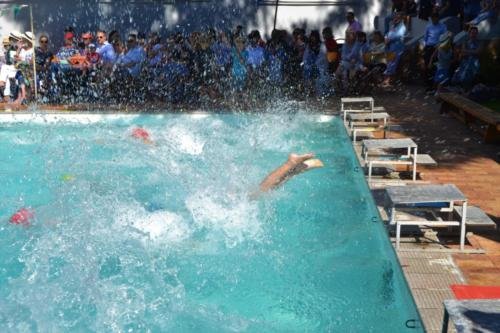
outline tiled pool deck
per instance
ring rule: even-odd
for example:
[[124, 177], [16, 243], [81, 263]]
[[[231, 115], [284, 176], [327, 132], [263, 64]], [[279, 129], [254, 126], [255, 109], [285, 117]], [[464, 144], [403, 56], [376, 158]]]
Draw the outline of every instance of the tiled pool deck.
[[[409, 240], [397, 254], [428, 332], [441, 332], [443, 309], [442, 300], [454, 297], [449, 286], [456, 283], [474, 285], [500, 285], [500, 166], [499, 161], [500, 145], [484, 144], [479, 134], [472, 131], [450, 115], [439, 114], [439, 106], [432, 96], [428, 97], [419, 88], [410, 88], [399, 92], [375, 96], [376, 105], [384, 106], [391, 117], [391, 123], [400, 124], [403, 130], [399, 133], [390, 133], [390, 137], [411, 137], [419, 146], [419, 153], [430, 154], [438, 163], [437, 167], [419, 167], [420, 181], [427, 183], [453, 183], [468, 197], [470, 204], [480, 206], [497, 224], [497, 229], [468, 229], [466, 250], [479, 250], [485, 253], [467, 254], [441, 252], [447, 248], [458, 249], [458, 236], [450, 237], [444, 246], [427, 242], [424, 237], [419, 239], [420, 243], [416, 243], [414, 238]], [[426, 236], [431, 240], [437, 236], [431, 230]]]
[[[437, 235], [430, 229], [420, 238], [407, 238], [398, 254], [399, 259], [423, 319], [427, 332], [441, 332], [444, 299], [454, 298], [449, 285], [457, 283], [476, 285], [500, 285], [500, 167], [499, 161], [500, 145], [487, 145], [483, 143], [479, 134], [471, 131], [450, 115], [441, 115], [437, 104], [432, 96], [426, 96], [420, 88], [409, 87], [395, 92], [381, 93], [374, 95], [377, 106], [384, 106], [391, 117], [391, 123], [401, 125], [402, 131], [389, 133], [390, 137], [411, 137], [419, 146], [419, 153], [430, 154], [438, 163], [437, 167], [419, 167], [420, 183], [453, 183], [468, 197], [469, 203], [481, 207], [499, 226], [496, 230], [468, 230], [466, 250], [480, 252], [467, 254], [451, 253], [446, 250], [458, 248], [458, 237], [454, 236], [445, 240], [440, 236], [441, 245], [435, 242]], [[71, 108], [59, 107], [45, 107], [44, 109], [67, 111], [82, 109], [76, 106]], [[400, 182], [396, 180], [376, 182], [377, 188]], [[332, 101], [332, 105], [336, 105], [338, 101]], [[373, 193], [377, 200], [377, 190]], [[381, 210], [383, 218], [385, 212]]]

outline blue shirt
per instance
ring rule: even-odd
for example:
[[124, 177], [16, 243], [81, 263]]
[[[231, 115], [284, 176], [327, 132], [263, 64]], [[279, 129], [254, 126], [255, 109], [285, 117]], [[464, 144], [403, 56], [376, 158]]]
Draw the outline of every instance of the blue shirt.
[[349, 43], [344, 43], [342, 47], [341, 57], [342, 61], [350, 62], [351, 60], [356, 59], [356, 43], [354, 43], [351, 45], [347, 44]]
[[438, 22], [437, 24], [433, 24], [431, 23], [427, 26], [425, 34], [424, 41], [425, 46], [434, 46], [438, 44], [440, 36], [447, 31], [447, 28], [445, 24]]
[[357, 62], [361, 64], [363, 63], [363, 54], [367, 53], [369, 50], [369, 44], [366, 42], [362, 43], [357, 41], [354, 44], [353, 49], [354, 55]]
[[163, 56], [163, 54], [162, 50], [163, 46], [160, 44], [155, 44], [151, 50], [157, 54], [152, 58], [149, 61], [149, 66], [156, 66], [160, 64]]
[[386, 37], [389, 41], [388, 50], [394, 52], [400, 53], [404, 51], [404, 42], [403, 44], [404, 37], [406, 33], [406, 27], [403, 22], [401, 22], [395, 26], [392, 27], [387, 34]]
[[229, 64], [231, 60], [231, 48], [229, 45], [219, 42], [217, 42], [213, 44], [211, 48], [215, 58], [215, 63], [216, 65], [221, 67], [225, 66]]
[[258, 46], [248, 46], [246, 50], [247, 54], [247, 64], [253, 67], [254, 69], [260, 67], [263, 63], [265, 59], [264, 49], [261, 47], [257, 45]]
[[[137, 46], [128, 51], [121, 60], [121, 64], [125, 66], [133, 77], [137, 77], [140, 73], [142, 67], [142, 63], [146, 60], [146, 54], [143, 48], [139, 46]], [[129, 67], [130, 64], [133, 64], [133, 66]]]
[[108, 42], [107, 41], [103, 44], [98, 46], [97, 51], [97, 53], [99, 53], [104, 64], [111, 64], [115, 62], [116, 60], [116, 55], [112, 45]]
[[234, 79], [244, 80], [246, 78], [247, 72], [246, 64], [247, 62], [247, 52], [246, 50], [242, 50], [240, 54], [241, 55], [238, 55], [238, 51], [234, 46], [232, 49], [232, 74]]

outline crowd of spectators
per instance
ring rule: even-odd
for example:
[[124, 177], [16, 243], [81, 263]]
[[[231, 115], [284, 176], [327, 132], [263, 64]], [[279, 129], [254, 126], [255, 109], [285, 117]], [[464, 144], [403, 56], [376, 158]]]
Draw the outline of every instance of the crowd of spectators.
[[[397, 56], [386, 62], [386, 52], [401, 51], [404, 28], [399, 15], [394, 16], [395, 28], [391, 28], [385, 40], [380, 32], [375, 32], [370, 40], [353, 13], [349, 12], [346, 17], [348, 26], [345, 32], [345, 46], [338, 45], [330, 27], [326, 27], [321, 31], [313, 30], [308, 33], [299, 27], [290, 34], [284, 30], [273, 30], [268, 40], [264, 40], [258, 30], [251, 31], [248, 36], [240, 25], [230, 32], [208, 29], [187, 34], [175, 33], [165, 38], [154, 32], [148, 34], [128, 34], [124, 40], [118, 31], [76, 32], [74, 28], [65, 28], [63, 45], [56, 50], [51, 50], [49, 37], [43, 33], [38, 39], [38, 47], [34, 47], [34, 37], [30, 32], [23, 33], [13, 32], [3, 39], [3, 51], [0, 55], [2, 66], [0, 76], [0, 87], [4, 102], [21, 103], [32, 99], [36, 84], [40, 102], [54, 103], [85, 102], [96, 103], [147, 102], [194, 103], [224, 99], [236, 102], [265, 99], [283, 95], [298, 98], [311, 97], [324, 98], [335, 93], [342, 94], [347, 91], [357, 74], [364, 73], [377, 66], [384, 70], [386, 65], [397, 61]], [[388, 77], [393, 73], [388, 65], [387, 73]], [[32, 67], [36, 65], [36, 81]]]
[[[419, 17], [430, 19], [423, 41], [423, 71], [426, 82], [433, 88], [444, 84], [471, 82], [479, 69], [477, 29], [472, 23], [478, 16], [496, 10], [496, 3], [490, 1], [478, 9], [475, 1], [466, 1], [464, 7], [462, 0], [420, 1], [419, 6], [410, 0], [394, 0], [391, 14], [385, 20], [385, 32], [375, 31], [368, 36], [352, 11], [346, 14], [347, 26], [342, 44], [338, 44], [330, 27], [306, 33], [305, 29], [297, 28], [290, 34], [284, 30], [273, 30], [268, 40], [264, 40], [259, 31], [254, 30], [247, 35], [241, 25], [230, 31], [217, 31], [211, 28], [186, 34], [174, 33], [165, 37], [153, 32], [148, 35], [130, 33], [125, 37], [116, 31], [108, 32], [102, 30], [77, 32], [71, 26], [64, 30], [64, 44], [59, 48], [51, 50], [49, 36], [41, 34], [36, 49], [34, 36], [29, 32], [24, 33], [14, 32], [3, 38], [3, 48], [0, 52], [0, 92], [4, 102], [20, 104], [34, 98], [35, 85], [38, 93], [38, 102], [55, 103], [85, 102], [89, 103], [160, 102], [197, 104], [222, 99], [235, 103], [262, 100], [284, 95], [295, 98], [313, 97], [324, 98], [334, 94], [341, 95], [348, 94], [367, 84], [391, 86], [405, 48], [404, 42], [410, 26], [409, 19], [418, 13]], [[440, 19], [446, 15], [465, 13], [473, 20], [465, 22], [470, 35], [464, 45], [452, 45], [452, 36]]]

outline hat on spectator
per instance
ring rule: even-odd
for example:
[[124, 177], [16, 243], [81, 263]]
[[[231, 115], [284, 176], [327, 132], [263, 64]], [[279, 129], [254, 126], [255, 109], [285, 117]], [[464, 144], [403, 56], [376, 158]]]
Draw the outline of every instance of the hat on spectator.
[[35, 41], [34, 40], [34, 36], [32, 32], [30, 31], [25, 32], [22, 36], [22, 39], [27, 40], [31, 42]]
[[90, 32], [86, 32], [82, 34], [82, 38], [85, 39], [92, 39], [92, 34]]
[[20, 39], [21, 41], [22, 35], [19, 31], [18, 31], [12, 31], [9, 36], [11, 38], [19, 41]]
[[74, 34], [71, 32], [66, 32], [64, 35], [64, 39], [72, 39], [74, 38]]
[[96, 45], [93, 43], [92, 43], [87, 46], [90, 48], [96, 48]]

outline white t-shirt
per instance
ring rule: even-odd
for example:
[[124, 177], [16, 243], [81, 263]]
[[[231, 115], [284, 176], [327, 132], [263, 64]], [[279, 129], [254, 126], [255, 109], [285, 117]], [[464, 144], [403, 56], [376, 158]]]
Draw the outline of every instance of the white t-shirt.
[[19, 57], [21, 62], [31, 62], [33, 58], [33, 54], [34, 50], [35, 49], [31, 48], [27, 50], [23, 48], [19, 51]]

